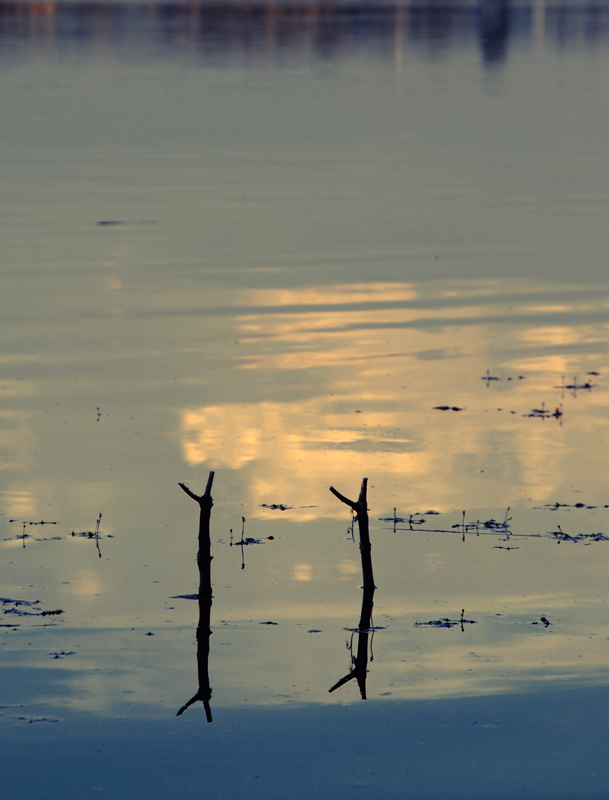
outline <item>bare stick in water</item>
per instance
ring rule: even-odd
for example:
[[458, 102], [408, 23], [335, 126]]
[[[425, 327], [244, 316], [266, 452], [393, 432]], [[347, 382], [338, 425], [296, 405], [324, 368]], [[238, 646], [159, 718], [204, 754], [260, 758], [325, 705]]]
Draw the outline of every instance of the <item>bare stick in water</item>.
[[177, 712], [178, 717], [197, 701], [203, 702], [205, 710], [207, 721], [212, 722], [210, 702], [212, 692], [209, 681], [209, 641], [211, 634], [210, 620], [212, 603], [211, 568], [212, 557], [211, 553], [210, 520], [213, 503], [211, 495], [211, 489], [215, 473], [210, 471], [205, 491], [202, 496], [195, 495], [185, 484], [179, 484], [185, 493], [197, 502], [200, 507], [200, 515], [198, 540], [199, 548], [197, 558], [200, 579], [198, 596], [199, 610], [199, 621], [197, 629], [197, 663], [199, 688], [197, 693]]
[[[355, 512], [360, 534], [360, 550], [362, 565], [364, 589], [370, 589], [374, 590], [375, 585], [373, 576], [371, 554], [371, 546], [369, 534], [369, 521], [367, 503], [367, 478], [363, 478], [360, 493], [357, 501], [353, 501], [343, 495], [333, 487], [330, 487], [330, 491], [342, 502], [349, 506]], [[370, 627], [369, 624], [364, 627]]]
[[373, 600], [375, 589], [372, 567], [371, 548], [369, 533], [369, 521], [367, 503], [367, 478], [363, 478], [362, 484], [358, 501], [353, 501], [338, 492], [334, 487], [330, 487], [330, 491], [340, 500], [351, 508], [355, 514], [359, 529], [360, 537], [360, 551], [364, 586], [360, 619], [357, 631], [358, 635], [358, 645], [356, 658], [352, 658], [352, 669], [328, 691], [332, 693], [353, 679], [357, 681], [362, 699], [366, 700], [366, 681], [368, 658], [368, 638], [372, 622]]

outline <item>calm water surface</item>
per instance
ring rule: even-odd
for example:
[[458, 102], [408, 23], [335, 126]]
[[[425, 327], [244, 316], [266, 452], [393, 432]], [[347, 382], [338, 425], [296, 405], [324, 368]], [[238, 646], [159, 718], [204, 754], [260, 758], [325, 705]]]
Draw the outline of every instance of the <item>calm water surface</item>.
[[[609, 669], [609, 495], [607, 484], [609, 354], [608, 189], [609, 8], [603, 3], [498, 2], [319, 7], [202, 5], [0, 4], [1, 349], [0, 354], [0, 595], [0, 728], [11, 797], [351, 797], [362, 791], [380, 797], [609, 797], [606, 758]], [[177, 484], [201, 493], [214, 469], [212, 528], [213, 601], [209, 664], [212, 726], [198, 702], [176, 720], [175, 713], [197, 692], [196, 621], [198, 507]], [[355, 500], [367, 476], [376, 593], [364, 704], [355, 680], [328, 692], [353, 666], [362, 593], [357, 527], [329, 485]], [[201, 784], [201, 752], [211, 760]]]

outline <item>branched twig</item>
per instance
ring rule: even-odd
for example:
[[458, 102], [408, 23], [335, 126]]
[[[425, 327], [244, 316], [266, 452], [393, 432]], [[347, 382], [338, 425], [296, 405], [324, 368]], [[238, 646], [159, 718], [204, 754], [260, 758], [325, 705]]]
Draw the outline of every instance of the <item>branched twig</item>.
[[350, 507], [355, 514], [359, 529], [360, 537], [360, 549], [364, 587], [361, 613], [358, 628], [358, 648], [356, 657], [352, 659], [352, 670], [335, 684], [328, 692], [332, 693], [353, 679], [357, 681], [362, 699], [366, 700], [366, 681], [368, 657], [368, 637], [371, 626], [373, 599], [375, 588], [372, 568], [371, 547], [369, 532], [369, 521], [367, 503], [367, 478], [363, 478], [360, 493], [357, 501], [353, 501], [338, 492], [334, 487], [330, 487], [330, 491], [342, 502]]
[[199, 700], [204, 704], [207, 721], [212, 722], [210, 702], [212, 692], [209, 682], [208, 664], [209, 660], [209, 641], [211, 634], [210, 620], [212, 603], [211, 566], [212, 557], [211, 552], [210, 520], [213, 503], [211, 491], [215, 472], [210, 471], [204, 495], [199, 496], [195, 494], [184, 484], [179, 484], [185, 493], [200, 505], [200, 515], [198, 539], [199, 548], [197, 558], [200, 579], [198, 596], [199, 610], [199, 621], [197, 629], [197, 665], [199, 690], [177, 713], [177, 717], [181, 715], [192, 705]]
[[[362, 563], [364, 586], [364, 590], [374, 590], [374, 581], [372, 568], [371, 551], [371, 545], [369, 535], [369, 521], [367, 503], [367, 478], [363, 478], [360, 493], [357, 501], [353, 501], [343, 495], [333, 487], [330, 487], [330, 491], [342, 502], [350, 507], [356, 514], [360, 536], [360, 551]], [[368, 624], [359, 626], [369, 628], [369, 621]]]

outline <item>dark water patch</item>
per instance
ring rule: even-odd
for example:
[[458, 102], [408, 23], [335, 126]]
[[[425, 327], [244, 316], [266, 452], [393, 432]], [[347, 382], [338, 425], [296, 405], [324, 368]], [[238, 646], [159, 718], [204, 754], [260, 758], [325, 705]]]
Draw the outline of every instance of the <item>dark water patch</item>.
[[152, 225], [157, 223], [153, 220], [145, 221], [130, 221], [108, 220], [96, 221], [97, 226], [106, 226], [110, 227], [115, 226], [142, 225]]

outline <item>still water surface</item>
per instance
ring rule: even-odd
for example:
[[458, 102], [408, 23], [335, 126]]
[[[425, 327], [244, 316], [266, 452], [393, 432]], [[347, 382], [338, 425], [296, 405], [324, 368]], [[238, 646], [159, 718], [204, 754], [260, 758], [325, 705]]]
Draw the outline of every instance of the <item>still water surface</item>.
[[[607, 797], [609, 777], [603, 756], [609, 674], [609, 495], [606, 484], [609, 291], [607, 256], [609, 12], [604, 5], [539, 3], [318, 7], [2, 4], [0, 8], [2, 307], [0, 454], [3, 472], [0, 518], [2, 737], [16, 754], [8, 767], [11, 797], [140, 797], [199, 796], [192, 744], [213, 754], [209, 797], [345, 797], [360, 789], [384, 797], [508, 797], [526, 788], [529, 797]], [[198, 703], [176, 721], [175, 714], [197, 690], [196, 605], [198, 508], [177, 483], [202, 493], [214, 469], [212, 529], [211, 727]], [[329, 486], [355, 499], [367, 476], [376, 595], [364, 704], [355, 681], [328, 692], [348, 672], [355, 656], [362, 581], [356, 526]], [[106, 768], [89, 760], [99, 743]], [[565, 757], [576, 738], [578, 758]], [[343, 740], [357, 730], [352, 750]]]

